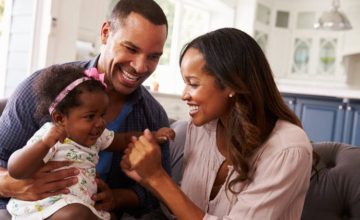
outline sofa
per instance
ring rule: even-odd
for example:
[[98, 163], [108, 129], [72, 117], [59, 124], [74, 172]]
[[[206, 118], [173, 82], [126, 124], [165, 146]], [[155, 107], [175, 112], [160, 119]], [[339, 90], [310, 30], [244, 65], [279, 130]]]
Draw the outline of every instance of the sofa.
[[305, 201], [302, 216], [302, 220], [360, 220], [360, 147], [357, 147], [346, 144], [333, 142], [323, 142], [319, 143], [313, 143], [313, 148], [320, 158], [312, 175], [309, 189]]

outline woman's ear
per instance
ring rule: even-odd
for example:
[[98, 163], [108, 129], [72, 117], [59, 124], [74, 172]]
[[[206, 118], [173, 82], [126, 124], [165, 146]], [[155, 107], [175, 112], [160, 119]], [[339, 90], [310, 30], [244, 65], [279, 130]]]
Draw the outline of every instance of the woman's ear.
[[235, 94], [235, 90], [234, 92], [231, 88], [227, 87], [226, 90], [227, 93], [229, 98], [232, 98]]
[[55, 109], [51, 115], [52, 120], [54, 124], [60, 125], [64, 125], [65, 121], [65, 115], [59, 112], [58, 113]]

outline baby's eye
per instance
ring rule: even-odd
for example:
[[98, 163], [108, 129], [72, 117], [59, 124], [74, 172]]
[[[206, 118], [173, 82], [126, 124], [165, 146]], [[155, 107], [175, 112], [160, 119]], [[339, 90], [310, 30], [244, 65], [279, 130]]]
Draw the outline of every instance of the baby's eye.
[[87, 115], [86, 114], [85, 119], [89, 120], [93, 120], [95, 116], [94, 114], [90, 114], [92, 115]]

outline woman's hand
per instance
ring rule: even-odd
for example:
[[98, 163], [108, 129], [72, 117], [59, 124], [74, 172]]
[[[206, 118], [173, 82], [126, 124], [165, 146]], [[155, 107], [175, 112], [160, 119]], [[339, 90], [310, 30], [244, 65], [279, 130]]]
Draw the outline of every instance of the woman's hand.
[[150, 131], [147, 128], [144, 132], [144, 135], [140, 136], [138, 139], [134, 137], [132, 139], [132, 143], [130, 143], [128, 148], [123, 152], [125, 153], [121, 162], [121, 166], [124, 171], [128, 176], [141, 184], [146, 185], [153, 178], [157, 178], [161, 174], [166, 173], [163, 169], [161, 163], [161, 151], [159, 146]]
[[72, 168], [57, 170], [55, 169], [61, 168], [67, 166], [72, 162], [58, 161], [56, 162], [49, 162], [36, 172], [32, 178], [25, 179], [19, 180], [11, 178], [5, 170], [0, 170], [0, 182], [1, 194], [6, 197], [13, 197], [22, 200], [29, 201], [33, 201], [60, 194], [66, 194], [70, 191], [66, 188], [78, 182], [76, 175], [80, 174], [78, 169]]

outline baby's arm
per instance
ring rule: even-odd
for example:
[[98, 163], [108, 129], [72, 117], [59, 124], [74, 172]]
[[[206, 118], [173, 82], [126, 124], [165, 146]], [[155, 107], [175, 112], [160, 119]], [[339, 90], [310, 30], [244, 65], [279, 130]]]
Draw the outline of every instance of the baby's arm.
[[11, 177], [18, 179], [23, 179], [31, 177], [34, 173], [38, 171], [44, 164], [43, 159], [50, 149], [59, 141], [63, 141], [66, 137], [65, 131], [62, 127], [58, 126], [52, 126], [48, 133], [39, 140], [32, 143], [29, 143], [24, 147], [14, 152], [10, 157], [8, 163], [8, 171]]
[[[122, 152], [123, 151], [127, 148], [129, 143], [131, 143], [132, 137], [139, 137], [144, 134], [142, 133], [144, 132], [137, 132], [132, 132], [116, 133], [115, 132], [113, 141], [110, 146], [105, 150], [110, 151], [118, 151]], [[162, 127], [164, 128], [161, 128], [157, 131], [152, 133], [156, 140], [158, 144], [161, 144], [169, 140], [174, 140], [175, 136], [175, 132], [172, 129], [167, 127]]]
[[175, 133], [173, 129], [167, 127], [163, 127], [161, 128], [155, 132], [153, 132], [153, 136], [154, 136], [158, 144], [161, 144], [165, 142], [170, 140], [174, 140], [175, 136]]

